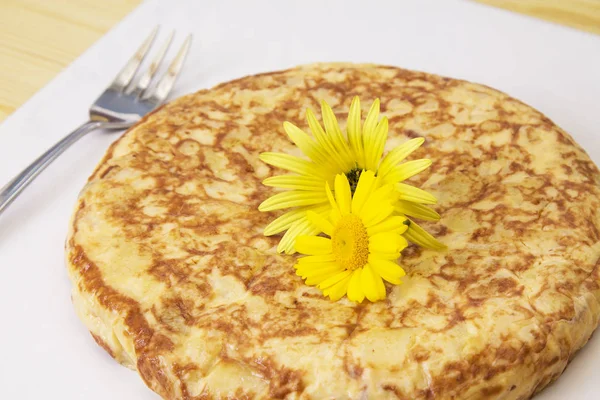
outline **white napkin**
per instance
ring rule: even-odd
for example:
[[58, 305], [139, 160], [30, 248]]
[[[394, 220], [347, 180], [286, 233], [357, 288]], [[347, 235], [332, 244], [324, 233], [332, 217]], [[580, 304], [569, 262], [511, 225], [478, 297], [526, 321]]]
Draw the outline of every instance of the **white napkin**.
[[[388, 64], [461, 78], [495, 87], [539, 109], [573, 136], [600, 165], [600, 37], [504, 11], [465, 1], [331, 1], [313, 0], [291, 1], [236, 1], [152, 0], [145, 2], [11, 116], [0, 127], [0, 186], [55, 142], [87, 119], [87, 108], [110, 81], [156, 23], [162, 25], [159, 41], [172, 29], [179, 31], [169, 55], [173, 55], [186, 33], [194, 33], [193, 47], [173, 97], [245, 75], [319, 61], [349, 61]], [[78, 192], [106, 149], [119, 134], [94, 133], [83, 139], [52, 164], [0, 217], [0, 341], [2, 348], [0, 399], [60, 398], [65, 399], [157, 399], [135, 374], [116, 364], [92, 339], [75, 315], [70, 300], [70, 284], [65, 273], [63, 248], [68, 222]], [[600, 385], [600, 340], [595, 339], [580, 353], [557, 383], [537, 397], [541, 400], [580, 400], [596, 398]]]

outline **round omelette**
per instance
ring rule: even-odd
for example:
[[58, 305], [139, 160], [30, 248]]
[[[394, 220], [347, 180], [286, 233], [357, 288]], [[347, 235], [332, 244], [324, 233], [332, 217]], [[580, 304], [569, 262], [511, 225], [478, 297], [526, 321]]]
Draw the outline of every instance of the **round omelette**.
[[[481, 85], [387, 66], [343, 64], [317, 64], [239, 79], [180, 98], [144, 118], [110, 148], [79, 197], [67, 241], [67, 261], [76, 311], [101, 346], [122, 364], [136, 370], [148, 387], [166, 399], [503, 399], [528, 399], [558, 377], [579, 348], [587, 342], [597, 325], [600, 312], [600, 172], [570, 136], [537, 111], [503, 93]], [[269, 151], [301, 155], [281, 127], [286, 120], [306, 130], [305, 109], [318, 110], [320, 99], [330, 103], [343, 129], [351, 101], [358, 94], [364, 113], [375, 98], [381, 98], [381, 113], [390, 119], [386, 152], [414, 137], [425, 137], [425, 143], [412, 157], [432, 159], [432, 168], [407, 182], [436, 195], [441, 221], [421, 224], [448, 248], [439, 252], [409, 245], [400, 260], [407, 273], [401, 286], [386, 285], [387, 298], [381, 302], [356, 304], [345, 298], [333, 303], [295, 274], [296, 256], [276, 253], [279, 236], [265, 237], [262, 229], [279, 214], [258, 212], [258, 205], [276, 192], [260, 183], [267, 177], [282, 173], [258, 160], [259, 153]]]

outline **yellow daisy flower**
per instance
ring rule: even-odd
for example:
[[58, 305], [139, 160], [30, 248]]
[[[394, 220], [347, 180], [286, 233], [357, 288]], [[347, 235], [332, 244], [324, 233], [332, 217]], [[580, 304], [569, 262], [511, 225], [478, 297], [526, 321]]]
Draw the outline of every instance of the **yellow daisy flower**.
[[379, 181], [372, 171], [365, 171], [360, 175], [353, 197], [348, 179], [344, 174], [335, 175], [335, 199], [327, 183], [326, 192], [331, 209], [328, 218], [312, 211], [307, 211], [308, 219], [318, 232], [330, 236], [297, 236], [295, 246], [297, 251], [308, 256], [300, 258], [295, 266], [297, 275], [302, 277], [307, 285], [316, 286], [323, 291], [324, 295], [335, 301], [347, 294], [349, 300], [360, 303], [366, 298], [373, 302], [384, 299], [387, 295], [383, 280], [393, 284], [400, 284], [405, 272], [395, 261], [399, 258], [401, 252], [407, 245], [407, 241], [401, 235], [407, 228], [405, 217], [393, 215], [394, 208], [389, 200], [393, 189], [393, 185], [378, 186]]
[[[362, 126], [360, 99], [355, 96], [350, 107], [347, 124], [346, 135], [342, 133], [332, 108], [325, 102], [320, 103], [324, 129], [310, 109], [306, 111], [307, 122], [312, 133], [312, 137], [291, 123], [285, 122], [283, 126], [288, 136], [309, 159], [281, 153], [266, 152], [259, 156], [267, 164], [292, 172], [291, 174], [269, 177], [263, 183], [268, 186], [289, 190], [275, 194], [258, 206], [260, 211], [271, 211], [283, 209], [291, 209], [270, 223], [265, 229], [264, 234], [270, 236], [286, 231], [276, 250], [290, 254], [294, 252], [294, 240], [300, 235], [311, 235], [316, 233], [315, 227], [309, 221], [306, 212], [311, 211], [323, 216], [330, 210], [324, 184], [332, 185], [336, 174], [345, 174], [353, 193], [362, 172], [366, 170], [375, 173], [380, 184], [394, 184], [394, 213], [427, 220], [437, 220], [440, 216], [426, 205], [437, 203], [435, 197], [424, 191], [401, 182], [428, 168], [431, 164], [430, 160], [416, 160], [400, 163], [423, 144], [424, 138], [412, 139], [391, 151], [382, 159], [385, 144], [388, 137], [388, 121], [386, 117], [379, 119], [380, 103], [378, 99], [374, 101]], [[441, 244], [413, 221], [408, 220], [405, 236], [414, 243], [430, 248], [444, 248]]]

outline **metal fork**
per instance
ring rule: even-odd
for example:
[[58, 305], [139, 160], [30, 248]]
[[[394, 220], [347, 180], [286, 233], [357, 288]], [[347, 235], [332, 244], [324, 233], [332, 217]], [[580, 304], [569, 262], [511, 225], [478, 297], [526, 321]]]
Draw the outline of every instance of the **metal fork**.
[[178, 53], [171, 63], [166, 73], [155, 83], [154, 77], [166, 53], [173, 38], [173, 32], [160, 49], [147, 70], [134, 82], [134, 77], [152, 44], [159, 28], [155, 27], [150, 35], [143, 43], [110, 85], [91, 106], [89, 112], [89, 120], [61, 140], [38, 158], [13, 179], [0, 189], [0, 213], [53, 161], [74, 143], [91, 131], [98, 129], [123, 129], [128, 128], [138, 121], [145, 115], [159, 106], [165, 101], [182, 69], [183, 64], [190, 47], [192, 36], [187, 37]]

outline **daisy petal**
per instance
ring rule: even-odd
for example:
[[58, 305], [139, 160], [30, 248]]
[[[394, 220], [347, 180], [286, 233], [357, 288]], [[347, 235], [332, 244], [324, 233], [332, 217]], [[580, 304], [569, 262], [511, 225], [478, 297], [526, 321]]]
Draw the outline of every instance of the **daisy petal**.
[[350, 213], [351, 201], [351, 192], [349, 183], [347, 177], [343, 174], [338, 174], [335, 178], [335, 196], [341, 215], [346, 215]]
[[315, 227], [319, 229], [319, 231], [331, 236], [333, 231], [333, 226], [327, 219], [316, 213], [312, 211], [307, 211], [307, 218]]
[[328, 273], [338, 273], [344, 270], [340, 265], [335, 262], [330, 262], [328, 263], [305, 263], [301, 264], [297, 263], [295, 266], [296, 270], [296, 274], [305, 278], [312, 276], [316, 276]]
[[307, 160], [287, 154], [267, 152], [259, 154], [259, 157], [262, 161], [275, 167], [297, 173], [303, 175], [310, 175], [320, 177], [326, 180], [326, 170]]
[[367, 232], [369, 236], [372, 236], [379, 233], [392, 232], [400, 234], [407, 230], [408, 226], [403, 222], [407, 221], [407, 218], [403, 216], [392, 216], [375, 225], [371, 226], [367, 228]]
[[345, 165], [347, 164], [337, 148], [336, 147], [331, 137], [327, 134], [318, 121], [311, 109], [307, 109], [306, 114], [307, 120], [314, 137], [325, 152], [328, 158], [335, 163], [337, 167], [341, 171], [346, 171]]
[[329, 297], [332, 301], [336, 301], [343, 297], [347, 292], [349, 283], [351, 276], [348, 274], [347, 276], [338, 282], [331, 286], [323, 290], [324, 295]]
[[385, 203], [379, 205], [375, 205], [371, 207], [364, 206], [361, 212], [360, 217], [366, 228], [370, 227], [379, 223], [385, 219], [392, 214], [394, 210], [393, 206]]
[[392, 262], [396, 262], [400, 256], [401, 254], [400, 252], [394, 253], [387, 253], [375, 252], [371, 251], [369, 256], [372, 256], [376, 258], [376, 259], [387, 260]]
[[400, 235], [396, 233], [390, 232], [386, 232], [382, 233], [378, 233], [374, 235], [369, 238], [369, 251], [378, 253], [399, 254], [408, 244], [405, 238]]
[[293, 224], [291, 226], [285, 233], [282, 238], [277, 248], [278, 253], [284, 252], [287, 254], [292, 254], [296, 252], [295, 247], [295, 241], [298, 236], [303, 235], [315, 235], [319, 233], [317, 229], [310, 223], [304, 214], [304, 217]]
[[368, 264], [361, 269], [361, 273], [360, 280], [362, 290], [369, 301], [375, 302], [381, 299], [379, 287], [376, 280], [382, 281], [380, 277], [374, 273], [370, 266]]
[[376, 170], [380, 162], [381, 158], [388, 135], [388, 120], [385, 116], [379, 123], [376, 128], [371, 139], [371, 145], [367, 154], [367, 162], [366, 167], [367, 169]]
[[340, 221], [341, 217], [341, 215], [337, 209], [331, 209], [329, 214], [329, 218], [332, 223], [334, 226]]
[[384, 202], [389, 203], [396, 195], [394, 189], [394, 185], [386, 185], [379, 187], [374, 191], [370, 194], [368, 202]]
[[301, 219], [306, 220], [306, 211], [311, 210], [319, 214], [327, 212], [330, 208], [329, 205], [323, 205], [321, 206], [314, 206], [302, 207], [285, 213], [280, 216], [273, 221], [265, 228], [264, 233], [265, 236], [270, 236], [281, 232], [290, 228], [293, 223]]
[[338, 270], [326, 272], [319, 274], [312, 275], [306, 278], [305, 283], [306, 284], [310, 286], [317, 286], [324, 281], [331, 278], [332, 277], [336, 276], [338, 273], [343, 272], [343, 269], [336, 269]]
[[379, 99], [375, 99], [367, 115], [365, 122], [363, 126], [363, 142], [366, 154], [370, 153], [369, 152], [368, 147], [371, 143], [372, 138], [376, 127], [378, 123], [380, 107], [380, 103]]
[[446, 246], [434, 238], [434, 237], [413, 221], [411, 219], [408, 229], [404, 234], [405, 237], [412, 242], [423, 247], [436, 250], [441, 250], [446, 248]]
[[292, 191], [280, 192], [269, 198], [259, 205], [259, 211], [270, 211], [287, 208], [314, 205], [328, 202], [325, 193], [306, 191], [298, 191], [294, 190]]
[[369, 264], [377, 274], [387, 281], [393, 284], [397, 285], [403, 282], [399, 279], [406, 274], [402, 267], [394, 262], [391, 261], [378, 259], [374, 257], [373, 258], [369, 257]]
[[358, 165], [365, 166], [364, 153], [361, 132], [361, 114], [360, 101], [358, 96], [355, 96], [352, 101], [348, 115], [347, 128], [347, 134], [350, 147], [358, 164]]
[[420, 159], [407, 162], [396, 166], [390, 169], [388, 173], [383, 177], [383, 183], [394, 183], [398, 182], [403, 181], [425, 170], [432, 164], [431, 160], [427, 159]]
[[298, 210], [292, 210], [294, 211], [287, 212], [283, 214], [267, 225], [267, 226], [264, 230], [264, 235], [269, 236], [274, 235], [283, 231], [287, 229], [295, 222], [300, 218], [304, 218], [303, 215], [305, 213]]
[[332, 252], [332, 244], [331, 239], [317, 236], [297, 236], [295, 246], [296, 251], [303, 254], [312, 255], [321, 255], [328, 254]]
[[436, 221], [440, 219], [440, 215], [435, 211], [424, 205], [404, 200], [399, 200], [394, 204], [395, 212], [406, 215], [424, 220], [432, 221]]
[[298, 259], [297, 264], [298, 265], [317, 263], [325, 263], [332, 262], [335, 260], [335, 256], [332, 254], [326, 254], [324, 255], [306, 256]]
[[[330, 146], [327, 136], [323, 128], [317, 119], [314, 113], [311, 109], [306, 109], [306, 116], [309, 127], [314, 136], [320, 144], [321, 142], [324, 149], [328, 150]], [[327, 143], [327, 145], [324, 144]]]
[[343, 137], [340, 129], [337, 120], [333, 111], [327, 102], [321, 100], [321, 111], [323, 120], [323, 124], [327, 133], [333, 141], [334, 145], [338, 145], [343, 146], [344, 144]]
[[321, 290], [324, 290], [331, 287], [344, 279], [349, 278], [352, 272], [353, 271], [345, 270], [320, 283], [318, 286]]
[[396, 183], [396, 190], [398, 194], [398, 198], [401, 200], [405, 200], [423, 204], [436, 204], [437, 202], [435, 197], [429, 193], [421, 189], [408, 185], [401, 183]]
[[[382, 203], [391, 205], [392, 201], [395, 201], [398, 195], [394, 189], [394, 185], [385, 185], [378, 188], [370, 193], [366, 202], [363, 207], [373, 208], [372, 207]], [[371, 189], [373, 189], [378, 186], [374, 185]]]
[[331, 213], [330, 217], [334, 223], [337, 223], [341, 216], [340, 210], [334, 198], [333, 193], [332, 193], [328, 182], [326, 182], [326, 194], [329, 201], [329, 203], [331, 207]]
[[351, 209], [353, 214], [359, 215], [362, 208], [364, 204], [369, 197], [373, 191], [375, 180], [374, 171], [367, 170], [362, 172], [359, 178], [355, 192], [352, 199]]
[[394, 191], [392, 185], [386, 185], [376, 190], [375, 192], [371, 193], [361, 210], [359, 215], [367, 228], [378, 223], [389, 216], [393, 211], [392, 202], [397, 195]]
[[326, 160], [326, 156], [320, 146], [315, 142], [303, 131], [292, 123], [286, 121], [283, 125], [284, 129], [288, 136], [304, 154], [310, 158], [316, 163], [320, 163]]
[[368, 113], [363, 126], [363, 132], [362, 136], [365, 159], [365, 168], [374, 170], [377, 168], [371, 165], [373, 159], [376, 152], [375, 147], [376, 143], [375, 139], [376, 129], [378, 125], [379, 113], [379, 99], [376, 99], [373, 103]]
[[311, 191], [323, 191], [324, 187], [324, 180], [318, 177], [302, 175], [281, 175], [267, 178], [262, 183], [266, 186], [288, 189]]
[[361, 286], [361, 268], [354, 271], [350, 280], [349, 283], [347, 295], [348, 299], [354, 302], [360, 303], [364, 300], [365, 296]]
[[345, 170], [351, 169], [354, 165], [351, 153], [346, 140], [343, 136], [334, 113], [330, 106], [325, 101], [321, 101], [321, 106], [323, 122], [326, 132], [330, 136], [331, 141], [342, 158], [343, 164], [339, 165]]
[[385, 299], [387, 294], [385, 286], [382, 278], [373, 268], [370, 264], [368, 264], [364, 267], [366, 268], [368, 267], [372, 272], [376, 278], [376, 281], [377, 291], [380, 299]]
[[378, 173], [383, 176], [387, 174], [391, 168], [395, 166], [403, 160], [414, 151], [420, 147], [424, 143], [425, 139], [423, 138], [416, 138], [409, 140], [398, 147], [389, 152], [384, 158], [381, 163], [379, 167]]

